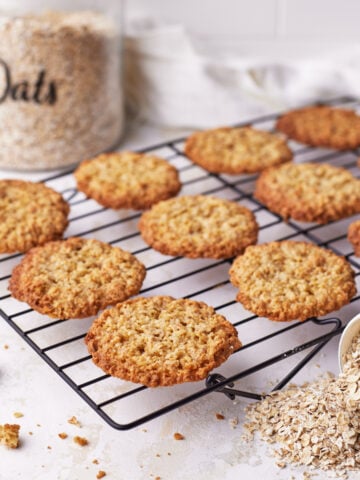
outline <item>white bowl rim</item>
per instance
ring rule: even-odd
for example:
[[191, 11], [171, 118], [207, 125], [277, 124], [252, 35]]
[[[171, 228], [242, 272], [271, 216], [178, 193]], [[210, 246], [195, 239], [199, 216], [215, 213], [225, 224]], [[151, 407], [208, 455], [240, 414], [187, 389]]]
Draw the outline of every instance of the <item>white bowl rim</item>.
[[360, 333], [360, 312], [350, 320], [347, 324], [342, 334], [341, 334], [338, 351], [338, 359], [340, 372], [342, 372], [344, 360], [344, 355], [349, 349], [351, 345], [352, 340], [354, 336]]

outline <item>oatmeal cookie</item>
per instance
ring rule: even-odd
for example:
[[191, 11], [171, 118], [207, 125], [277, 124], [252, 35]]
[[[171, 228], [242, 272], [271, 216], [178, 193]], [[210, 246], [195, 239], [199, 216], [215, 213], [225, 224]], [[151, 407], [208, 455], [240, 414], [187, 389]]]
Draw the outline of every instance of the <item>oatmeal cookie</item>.
[[202, 302], [185, 299], [177, 299], [167, 296], [157, 296], [148, 298], [140, 297], [123, 302], [105, 311], [96, 319], [85, 337], [85, 341], [95, 364], [111, 375], [130, 381], [151, 387], [175, 385], [179, 383], [197, 381], [206, 378], [209, 372], [224, 362], [233, 352], [241, 347], [236, 330], [233, 325], [211, 307]]
[[360, 181], [354, 177], [346, 169], [325, 164], [313, 163], [305, 163], [303, 164], [287, 164], [276, 167], [271, 167], [260, 174], [255, 186], [255, 197], [272, 211], [280, 215], [285, 219], [292, 218], [299, 221], [312, 222], [323, 224], [353, 215], [360, 212]]
[[104, 153], [93, 159], [83, 161], [74, 173], [77, 183], [78, 189], [105, 207], [116, 209], [122, 208], [140, 210], [147, 209], [159, 201], [175, 196], [181, 188], [177, 170], [165, 160], [155, 156], [129, 152], [120, 153]]
[[224, 127], [210, 130], [195, 132], [186, 140], [185, 151], [186, 155], [195, 163], [207, 170], [214, 173], [226, 173], [230, 174], [251, 173], [255, 173], [261, 171], [266, 167], [280, 164], [291, 160], [293, 156], [292, 152], [287, 145], [284, 139], [277, 135], [264, 131], [257, 130], [251, 127], [232, 128]]
[[91, 240], [73, 237], [66, 240], [50, 242], [42, 246], [31, 249], [13, 270], [9, 285], [9, 289], [13, 297], [21, 301], [27, 302], [34, 310], [54, 318], [82, 318], [97, 314], [99, 310], [124, 300], [135, 294], [140, 290], [145, 274], [145, 267], [130, 253], [96, 240]]
[[360, 257], [360, 220], [357, 220], [349, 225], [348, 231], [348, 235], [347, 237], [349, 241], [352, 245], [354, 249], [354, 252], [356, 256]]
[[243, 255], [236, 258], [230, 270], [230, 282], [240, 289], [236, 299], [243, 304], [245, 308], [258, 315], [263, 316], [275, 321], [288, 321], [297, 319], [302, 321], [312, 316], [321, 316], [336, 310], [347, 304], [356, 292], [354, 273], [347, 261], [331, 251], [306, 242], [286, 241], [280, 241], [248, 247]]
[[181, 256], [192, 258], [228, 258], [242, 253], [247, 246], [257, 242], [258, 227], [253, 212], [235, 202], [208, 196], [196, 195], [179, 197], [160, 202], [154, 206], [148, 211], [143, 213], [140, 219], [139, 228], [144, 241], [155, 249], [166, 255]]
[[354, 111], [350, 110], [325, 106], [312, 106], [291, 111], [284, 114], [279, 118], [276, 125], [276, 129], [284, 133], [290, 138], [307, 145], [318, 147], [324, 147], [342, 150], [357, 148], [360, 144], [360, 118]]
[[61, 194], [41, 183], [17, 180], [0, 180], [0, 253], [26, 252], [32, 247], [43, 244], [48, 241], [60, 239], [68, 224], [69, 206]]

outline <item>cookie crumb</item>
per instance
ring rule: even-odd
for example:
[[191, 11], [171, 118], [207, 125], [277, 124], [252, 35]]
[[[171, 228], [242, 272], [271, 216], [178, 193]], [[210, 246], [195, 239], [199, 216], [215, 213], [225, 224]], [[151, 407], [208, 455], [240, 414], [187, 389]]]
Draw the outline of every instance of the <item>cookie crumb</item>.
[[99, 470], [99, 471], [96, 476], [97, 479], [100, 479], [106, 476], [106, 472], [102, 470]]
[[51, 450], [52, 448], [49, 444], [47, 447], [48, 450]]
[[16, 424], [3, 424], [5, 425], [0, 425], [0, 443], [10, 448], [18, 448], [19, 444], [19, 435], [20, 425]]
[[88, 441], [85, 437], [75, 436], [73, 439], [75, 443], [76, 443], [81, 446], [85, 446], [88, 445], [89, 442]]
[[6, 344], [2, 347], [6, 350], [9, 349], [9, 345]]
[[158, 457], [162, 456], [158, 453], [154, 456]]
[[276, 464], [279, 468], [284, 469], [286, 467], [286, 463], [284, 462], [278, 461], [280, 462], [276, 462]]
[[173, 436], [175, 440], [184, 440], [185, 438], [185, 436], [178, 432], [175, 432]]
[[74, 416], [72, 416], [72, 417], [68, 419], [68, 423], [76, 426], [81, 427], [81, 425], [77, 418]]
[[62, 432], [58, 434], [59, 438], [64, 439], [66, 439], [68, 436], [68, 434], [64, 432]]
[[91, 462], [94, 464], [99, 464], [99, 461], [96, 459], [95, 459]]
[[29, 435], [33, 435], [33, 432], [31, 431], [28, 432]]
[[216, 413], [215, 415], [217, 420], [223, 420], [225, 419], [224, 415], [223, 415], [220, 413]]
[[23, 417], [24, 415], [23, 413], [19, 412], [14, 412], [13, 415], [14, 417], [19, 418]]

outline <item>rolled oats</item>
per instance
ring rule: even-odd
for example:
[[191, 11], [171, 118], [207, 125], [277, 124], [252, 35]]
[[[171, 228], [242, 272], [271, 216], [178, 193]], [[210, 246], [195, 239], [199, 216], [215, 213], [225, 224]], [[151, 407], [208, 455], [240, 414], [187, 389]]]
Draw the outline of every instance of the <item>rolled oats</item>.
[[315, 382], [306, 384], [301, 387], [290, 385], [286, 390], [273, 392], [263, 400], [247, 407], [246, 411], [248, 423], [244, 425], [251, 434], [259, 432], [262, 439], [269, 443], [277, 443], [278, 447], [274, 450], [274, 454], [277, 459], [277, 465], [287, 463], [307, 466], [335, 472], [340, 478], [346, 478], [346, 470], [360, 470], [360, 334], [353, 341], [350, 349], [346, 355], [343, 371], [337, 378], [329, 375]]

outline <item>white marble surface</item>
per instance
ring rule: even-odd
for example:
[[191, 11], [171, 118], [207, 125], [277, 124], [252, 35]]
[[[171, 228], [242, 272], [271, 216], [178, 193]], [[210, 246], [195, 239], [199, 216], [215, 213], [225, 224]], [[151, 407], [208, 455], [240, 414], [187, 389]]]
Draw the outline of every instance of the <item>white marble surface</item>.
[[[257, 479], [261, 478], [287, 480], [292, 476], [297, 480], [302, 480], [305, 469], [290, 467], [282, 470], [276, 467], [274, 459], [267, 453], [267, 447], [258, 441], [247, 445], [241, 440], [243, 411], [247, 401], [240, 399], [233, 403], [221, 394], [214, 393], [139, 427], [129, 431], [117, 431], [106, 424], [10, 327], [5, 321], [0, 320], [0, 423], [20, 423], [21, 446], [18, 450], [10, 450], [1, 446], [0, 480], [82, 480], [95, 479], [98, 471], [103, 469], [107, 474], [106, 479], [123, 480], [152, 479], [159, 477], [163, 480]], [[298, 382], [315, 378], [322, 372], [329, 371], [338, 373], [337, 354], [338, 336], [294, 378]], [[185, 132], [167, 132], [139, 126], [127, 132], [123, 147], [130, 148], [145, 146], [167, 138], [179, 137]], [[90, 443], [82, 448], [72, 441], [75, 435], [86, 437]], [[280, 362], [270, 377], [273, 382], [287, 366]], [[244, 381], [243, 387], [256, 387], [258, 376]], [[81, 423], [81, 428], [69, 424], [66, 420], [75, 415]], [[186, 437], [182, 442], [173, 439], [174, 432], [180, 432]], [[235, 429], [230, 426], [230, 420], [238, 417], [239, 423]], [[34, 179], [41, 174], [29, 175], [23, 173], [16, 176]], [[224, 421], [215, 419], [215, 412], [221, 412], [225, 417]], [[0, 172], [0, 177], [14, 177], [13, 172]], [[319, 480], [329, 478], [328, 474], [317, 472]], [[65, 432], [70, 436], [63, 440], [58, 437], [59, 432]], [[21, 412], [25, 415], [19, 419], [13, 416], [13, 412]], [[91, 463], [98, 458], [99, 465]]]

